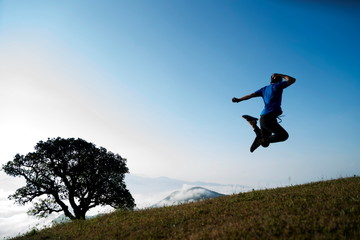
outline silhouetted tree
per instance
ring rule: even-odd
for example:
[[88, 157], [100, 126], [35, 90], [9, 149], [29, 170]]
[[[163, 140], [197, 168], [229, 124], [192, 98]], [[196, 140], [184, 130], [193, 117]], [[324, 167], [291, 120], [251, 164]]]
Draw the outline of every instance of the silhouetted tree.
[[25, 204], [36, 199], [34, 206], [28, 213], [34, 215], [45, 217], [54, 212], [59, 212], [63, 211], [66, 216], [71, 219], [85, 219], [85, 215], [88, 210], [99, 205], [109, 205], [115, 208], [119, 208], [132, 209], [135, 205], [134, 200], [130, 193], [126, 188], [124, 181], [125, 173], [129, 173], [126, 164], [126, 160], [119, 155], [111, 152], [102, 147], [97, 147], [93, 144], [81, 139], [77, 139], [71, 138], [67, 139], [59, 138], [53, 139], [49, 139], [45, 142], [39, 141], [35, 147], [36, 152], [30, 152], [25, 156], [17, 154], [14, 159], [3, 166], [3, 170], [9, 175], [14, 176], [20, 176], [26, 178], [26, 186], [18, 189], [9, 198], [20, 204]]

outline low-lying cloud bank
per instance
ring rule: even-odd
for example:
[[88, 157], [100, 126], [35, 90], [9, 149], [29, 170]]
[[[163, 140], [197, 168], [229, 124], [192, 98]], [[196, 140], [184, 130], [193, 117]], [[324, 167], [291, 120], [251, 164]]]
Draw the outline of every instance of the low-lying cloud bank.
[[45, 226], [50, 224], [52, 219], [56, 216], [53, 215], [46, 219], [41, 219], [28, 215], [27, 212], [30, 206], [31, 205], [27, 205], [23, 206], [14, 204], [14, 202], [8, 199], [8, 196], [14, 192], [6, 191], [0, 189], [0, 240], [9, 237], [13, 237], [19, 234], [22, 234], [28, 231], [37, 226]]

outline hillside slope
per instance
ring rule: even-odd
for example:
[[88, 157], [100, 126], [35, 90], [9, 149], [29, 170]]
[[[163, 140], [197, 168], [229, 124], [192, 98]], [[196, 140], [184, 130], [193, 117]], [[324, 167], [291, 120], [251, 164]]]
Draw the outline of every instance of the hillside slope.
[[176, 206], [127, 212], [120, 211], [93, 219], [63, 224], [39, 232], [35, 231], [17, 239], [41, 240], [46, 239], [81, 240], [104, 239], [108, 240], [115, 239], [359, 239], [360, 233], [360, 177], [355, 177], [319, 182], [283, 188], [256, 191], [229, 196]]

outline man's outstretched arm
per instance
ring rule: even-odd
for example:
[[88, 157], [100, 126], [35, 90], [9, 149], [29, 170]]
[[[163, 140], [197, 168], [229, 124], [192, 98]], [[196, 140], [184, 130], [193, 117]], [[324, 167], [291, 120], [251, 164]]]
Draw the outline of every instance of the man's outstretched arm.
[[257, 96], [255, 95], [257, 94], [253, 93], [248, 95], [247, 95], [240, 98], [235, 98], [237, 97], [232, 98], [232, 102], [237, 103], [235, 102], [239, 102], [250, 99]]

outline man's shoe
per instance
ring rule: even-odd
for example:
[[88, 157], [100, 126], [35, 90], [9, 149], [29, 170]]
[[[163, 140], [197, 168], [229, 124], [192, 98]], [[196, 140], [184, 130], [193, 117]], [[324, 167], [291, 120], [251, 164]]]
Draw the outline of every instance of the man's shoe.
[[250, 152], [254, 152], [261, 144], [261, 141], [262, 139], [258, 137], [256, 137], [250, 148]]
[[248, 122], [254, 129], [254, 130], [258, 128], [257, 125], [257, 121], [258, 119], [254, 117], [248, 115], [244, 115], [242, 116], [247, 122], [248, 120]]
[[250, 122], [251, 121], [256, 121], [259, 119], [248, 115], [243, 115], [242, 117], [246, 120]]

